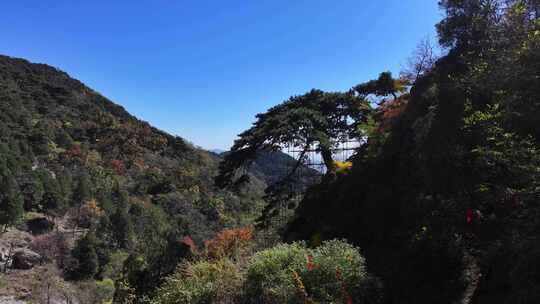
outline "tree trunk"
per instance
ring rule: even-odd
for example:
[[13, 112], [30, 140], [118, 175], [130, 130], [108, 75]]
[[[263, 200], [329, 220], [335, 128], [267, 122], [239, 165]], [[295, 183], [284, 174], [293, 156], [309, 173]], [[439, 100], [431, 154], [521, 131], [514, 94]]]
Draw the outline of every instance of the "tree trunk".
[[327, 174], [335, 174], [336, 168], [334, 161], [332, 157], [332, 154], [330, 149], [326, 147], [321, 147], [321, 154], [322, 158], [327, 170]]
[[77, 209], [77, 211], [76, 220], [73, 228], [72, 235], [73, 239], [75, 239], [75, 234], [77, 229], [80, 225], [80, 216], [81, 206], [79, 205]]

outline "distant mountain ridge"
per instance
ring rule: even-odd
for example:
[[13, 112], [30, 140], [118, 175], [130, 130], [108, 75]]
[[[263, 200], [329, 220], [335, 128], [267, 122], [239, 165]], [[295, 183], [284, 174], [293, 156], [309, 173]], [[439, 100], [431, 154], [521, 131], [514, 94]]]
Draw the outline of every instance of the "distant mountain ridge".
[[208, 150], [208, 151], [213, 153], [219, 155], [227, 151], [228, 150], [220, 149], [212, 149]]
[[[297, 164], [297, 160], [293, 157], [282, 151], [260, 151], [257, 156], [249, 166], [248, 171], [252, 177], [262, 181], [268, 186], [270, 186], [285, 178]], [[300, 165], [293, 176], [300, 187], [306, 187], [312, 185], [318, 181], [321, 175], [319, 171], [304, 165]], [[218, 155], [223, 156], [229, 152], [223, 152]]]

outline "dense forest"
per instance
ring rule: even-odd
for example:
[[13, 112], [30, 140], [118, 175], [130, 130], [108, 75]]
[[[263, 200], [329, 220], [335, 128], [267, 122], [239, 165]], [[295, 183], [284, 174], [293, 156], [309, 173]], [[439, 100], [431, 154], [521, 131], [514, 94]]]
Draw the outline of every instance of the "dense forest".
[[[230, 151], [220, 154], [208, 152], [135, 118], [119, 106], [56, 68], [0, 55], [0, 303], [149, 303], [153, 304], [202, 303], [540, 303], [540, 3], [536, 0], [443, 0], [438, 2], [445, 17], [437, 24], [438, 46], [422, 40], [399, 77], [383, 71], [377, 79], [361, 83], [344, 92], [326, 92], [316, 89], [291, 98], [258, 115], [252, 127], [239, 135]], [[352, 155], [347, 160], [337, 160], [335, 152], [344, 139], [358, 142]], [[310, 169], [306, 156], [316, 150], [324, 170]], [[300, 152], [296, 159], [282, 152], [292, 145]]]

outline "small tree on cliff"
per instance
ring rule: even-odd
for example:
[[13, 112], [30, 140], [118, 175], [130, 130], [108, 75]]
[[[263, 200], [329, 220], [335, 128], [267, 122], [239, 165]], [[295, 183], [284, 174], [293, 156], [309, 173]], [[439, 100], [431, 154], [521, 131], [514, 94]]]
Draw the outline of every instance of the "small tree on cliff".
[[357, 93], [358, 96], [365, 98], [369, 96], [381, 98], [388, 96], [392, 96], [394, 100], [408, 89], [406, 89], [407, 80], [403, 79], [394, 79], [390, 71], [380, 73], [378, 78], [358, 85], [353, 88], [353, 91]]

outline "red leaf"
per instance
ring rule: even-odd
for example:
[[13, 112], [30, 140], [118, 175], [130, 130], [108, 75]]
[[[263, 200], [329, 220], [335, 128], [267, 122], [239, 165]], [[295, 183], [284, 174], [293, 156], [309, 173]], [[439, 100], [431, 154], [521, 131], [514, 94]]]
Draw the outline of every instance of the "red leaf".
[[473, 213], [472, 209], [468, 208], [467, 208], [465, 212], [465, 219], [467, 224], [471, 224], [472, 222], [473, 217]]

